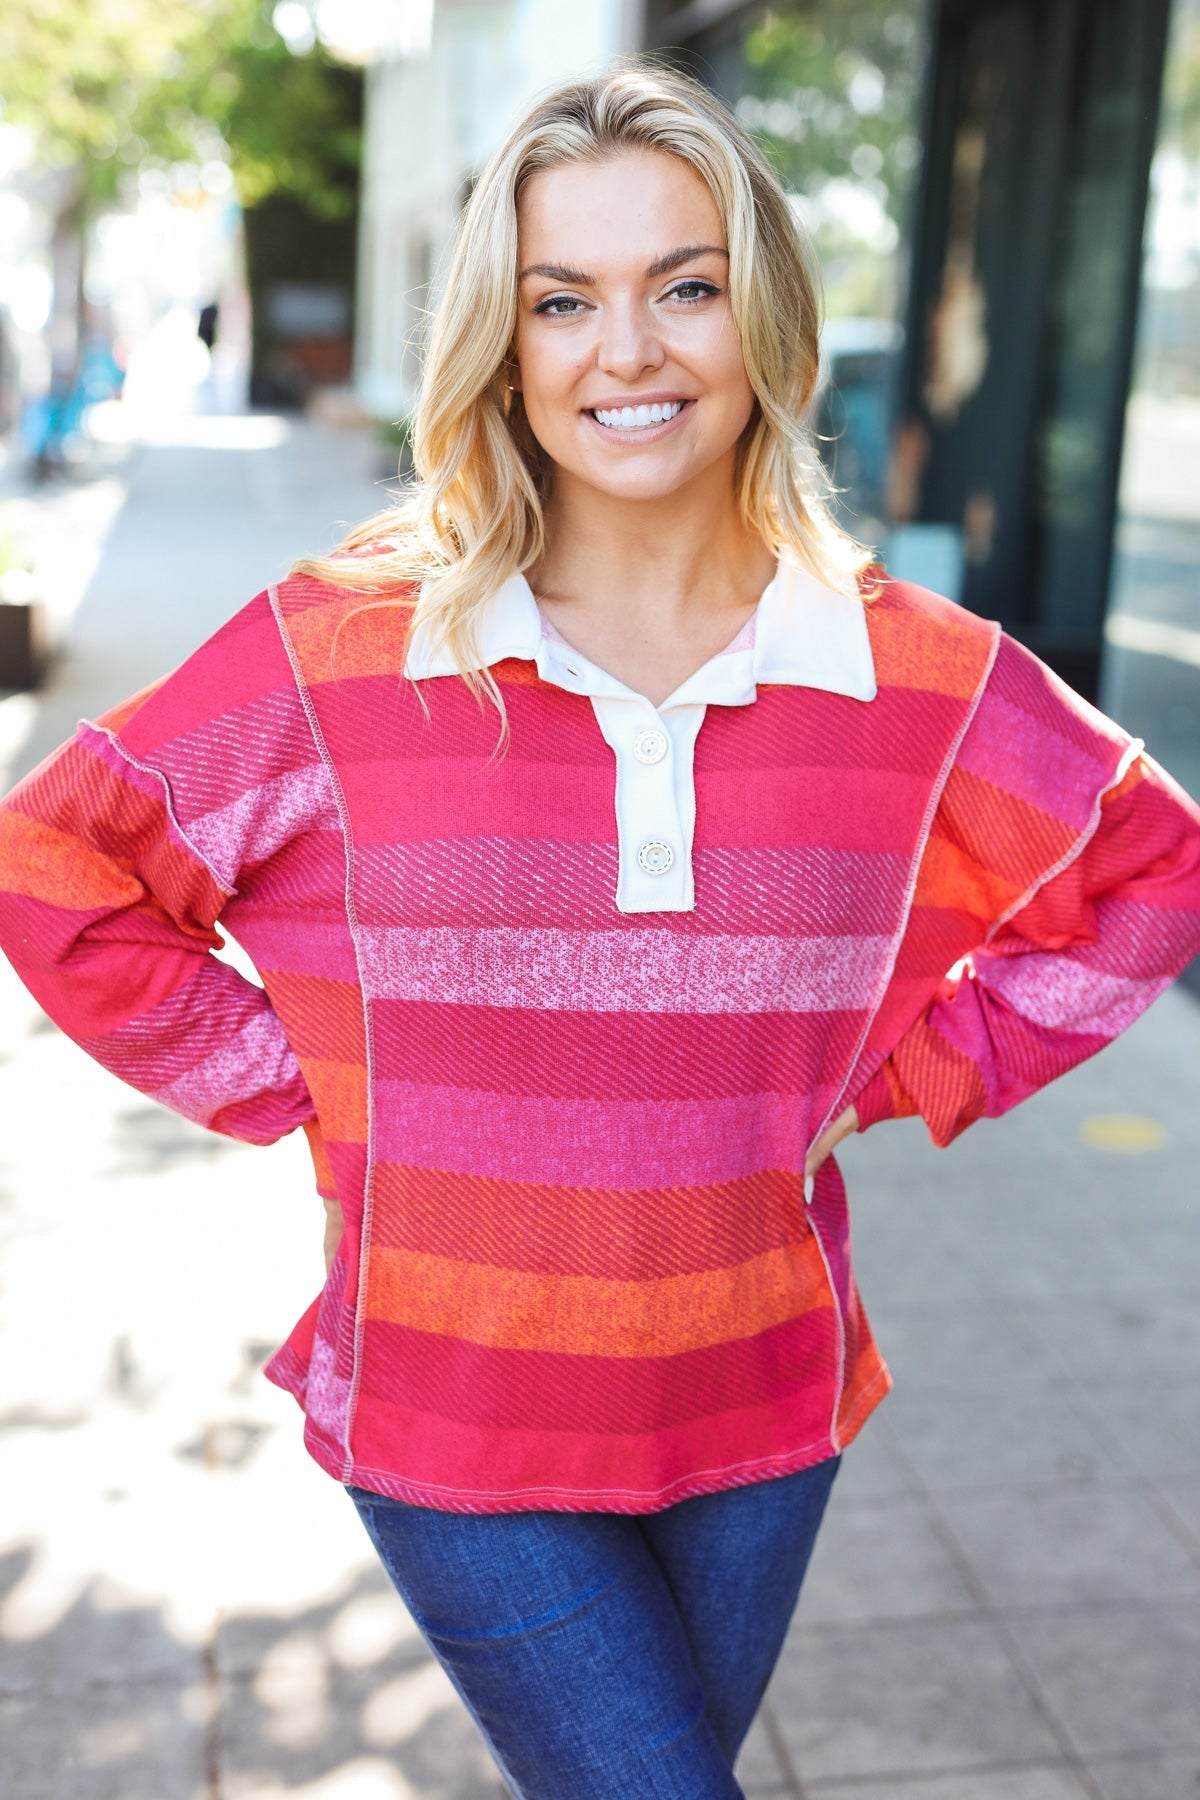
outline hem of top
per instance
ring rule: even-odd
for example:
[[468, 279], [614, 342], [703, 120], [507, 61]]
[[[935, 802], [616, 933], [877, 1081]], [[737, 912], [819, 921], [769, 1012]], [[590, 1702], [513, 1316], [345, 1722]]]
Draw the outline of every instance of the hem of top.
[[838, 1431], [840, 1444], [843, 1448], [855, 1439], [870, 1416], [894, 1388], [894, 1379], [886, 1362], [880, 1357], [879, 1366], [875, 1373], [854, 1395]]
[[658, 1512], [687, 1499], [782, 1477], [840, 1456], [890, 1389], [893, 1378], [884, 1362], [856, 1397], [836, 1444], [830, 1432], [790, 1452], [754, 1459], [730, 1467], [680, 1477], [659, 1490], [579, 1489], [533, 1487], [489, 1491], [436, 1488], [357, 1462], [347, 1475], [343, 1457], [325, 1434], [306, 1420], [304, 1446], [320, 1467], [346, 1487], [360, 1487], [384, 1499], [453, 1513], [486, 1514], [533, 1511], [610, 1513], [628, 1515]]

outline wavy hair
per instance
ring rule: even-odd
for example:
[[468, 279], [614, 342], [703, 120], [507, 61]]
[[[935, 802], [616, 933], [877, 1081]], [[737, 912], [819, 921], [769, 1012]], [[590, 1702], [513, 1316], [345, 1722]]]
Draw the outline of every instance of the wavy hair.
[[811, 246], [777, 177], [751, 137], [705, 86], [650, 56], [620, 57], [597, 77], [570, 81], [544, 94], [525, 113], [484, 168], [462, 213], [442, 296], [433, 316], [411, 432], [415, 478], [391, 506], [353, 529], [330, 556], [298, 561], [291, 571], [368, 593], [407, 587], [407, 595], [374, 603], [408, 606], [434, 645], [444, 647], [475, 692], [488, 691], [504, 716], [498, 688], [481, 664], [476, 627], [481, 607], [498, 586], [542, 557], [546, 540], [543, 504], [551, 474], [527, 422], [520, 393], [509, 388], [518, 306], [517, 200], [532, 177], [562, 164], [604, 160], [627, 150], [653, 150], [680, 158], [705, 181], [718, 208], [728, 247], [730, 303], [755, 404], [737, 449], [735, 479], [741, 519], [778, 555], [790, 552], [821, 579], [848, 591], [872, 558], [836, 524], [828, 508], [829, 485], [803, 419], [819, 372], [820, 293]]

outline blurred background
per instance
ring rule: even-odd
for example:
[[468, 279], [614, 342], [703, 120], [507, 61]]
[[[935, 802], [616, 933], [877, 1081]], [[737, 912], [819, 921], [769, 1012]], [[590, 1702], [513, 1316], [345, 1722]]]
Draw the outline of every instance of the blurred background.
[[[1200, 0], [267, 0], [0, 0], [0, 791], [89, 718], [171, 667], [298, 555], [325, 549], [404, 477], [422, 334], [458, 214], [485, 159], [535, 91], [626, 50], [663, 49], [722, 94], [773, 160], [820, 252], [828, 310], [816, 420], [846, 522], [906, 575], [1000, 621], [1200, 792]], [[898, 1389], [850, 1452], [794, 1631], [740, 1773], [752, 1800], [1194, 1800], [1200, 1783], [1200, 1213], [1196, 1206], [1200, 1014], [1184, 979], [1116, 1047], [1012, 1115], [935, 1154], [910, 1122], [847, 1145], [861, 1282]], [[385, 1585], [343, 1494], [304, 1457], [295, 1407], [257, 1372], [320, 1287], [323, 1217], [300, 1144], [258, 1152], [203, 1134], [124, 1089], [62, 1038], [0, 965], [0, 1724], [11, 1800], [498, 1800], [500, 1791], [461, 1708]]]

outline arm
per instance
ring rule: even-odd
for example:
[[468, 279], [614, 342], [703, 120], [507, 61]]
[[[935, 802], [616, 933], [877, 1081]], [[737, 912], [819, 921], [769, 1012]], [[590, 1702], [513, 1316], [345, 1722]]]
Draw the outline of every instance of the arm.
[[[98, 725], [82, 724], [75, 738], [44, 762], [0, 804], [0, 945], [49, 1017], [103, 1065], [149, 1097], [216, 1131], [255, 1143], [269, 1143], [315, 1116], [299, 1065], [264, 991], [211, 954], [222, 943], [214, 924], [235, 888], [239, 866], [268, 847], [271, 820], [252, 797], [271, 783], [255, 785], [238, 766], [236, 711], [224, 713], [222, 778], [241, 788], [240, 805], [220, 809], [222, 864], [196, 841], [201, 819], [191, 830], [166, 772], [173, 764], [163, 729], [186, 723], [189, 743], [211, 743], [212, 698], [230, 698], [222, 664], [231, 648], [246, 650], [246, 632], [258, 619], [252, 606], [174, 676]], [[195, 768], [206, 772], [211, 760], [198, 753]]]
[[[978, 1118], [999, 1116], [1112, 1041], [1156, 998], [1200, 949], [1200, 809], [1149, 757], [1139, 756], [1099, 799], [1097, 824], [1065, 866], [1047, 878], [1023, 905], [982, 934], [982, 941], [953, 970], [923, 1013], [908, 1028], [856, 1099], [860, 1130], [887, 1118], [921, 1115], [937, 1145], [945, 1145]], [[965, 836], [954, 821], [966, 783], [950, 781], [944, 799], [943, 844]], [[978, 857], [973, 891], [986, 892], [990, 873]], [[938, 868], [926, 885], [926, 904], [937, 905]], [[990, 839], [993, 865], [1004, 856], [1003, 833]], [[955, 869], [958, 894], [966, 887], [961, 853]], [[945, 877], [942, 904], [953, 903]], [[944, 852], [932, 860], [950, 866]]]

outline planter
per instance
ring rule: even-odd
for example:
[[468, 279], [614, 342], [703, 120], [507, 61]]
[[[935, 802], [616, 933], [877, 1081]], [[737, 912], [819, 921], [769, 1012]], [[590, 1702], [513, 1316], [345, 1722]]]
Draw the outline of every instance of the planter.
[[43, 603], [25, 571], [12, 570], [0, 580], [0, 690], [27, 690], [39, 686], [46, 667], [48, 648], [47, 622]]

